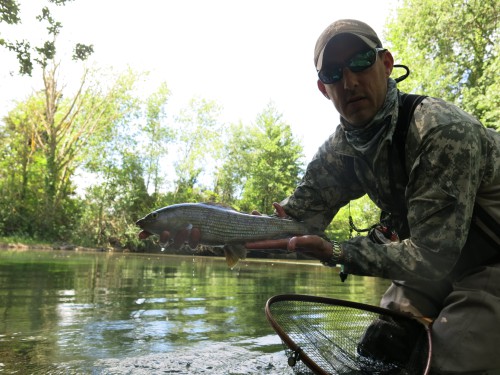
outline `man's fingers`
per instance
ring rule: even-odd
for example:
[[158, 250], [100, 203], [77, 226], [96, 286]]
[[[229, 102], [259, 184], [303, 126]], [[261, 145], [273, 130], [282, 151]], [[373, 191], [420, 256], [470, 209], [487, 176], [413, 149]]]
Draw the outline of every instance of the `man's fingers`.
[[186, 229], [182, 230], [180, 230], [180, 231], [176, 233], [174, 240], [174, 247], [177, 248], [181, 246], [186, 242], [187, 242], [189, 237], [190, 231]]
[[294, 247], [295, 248], [299, 247], [308, 248], [321, 248], [324, 246], [323, 243], [323, 239], [320, 237], [316, 235], [306, 235], [302, 236], [297, 236], [290, 239], [290, 247]]
[[[288, 216], [280, 204], [276, 202], [274, 202], [273, 205], [274, 206], [276, 215], [281, 218], [285, 218]], [[255, 210], [254, 210], [250, 213], [253, 215], [262, 215], [259, 211]]]
[[291, 251], [295, 251], [299, 249], [321, 246], [322, 241], [320, 237], [311, 235], [307, 235], [303, 236], [298, 236], [290, 238], [279, 239], [273, 240], [267, 240], [251, 242], [246, 243], [245, 246], [248, 249], [285, 249]]
[[160, 243], [162, 244], [166, 244], [170, 239], [170, 232], [165, 230], [166, 231], [161, 232], [160, 237]]
[[289, 242], [288, 245], [288, 249], [291, 251], [296, 251], [297, 247], [297, 238], [299, 237], [292, 237]]
[[189, 245], [191, 249], [195, 249], [198, 245], [201, 238], [201, 231], [197, 228], [192, 228], [191, 233], [189, 240]]
[[246, 249], [288, 249], [288, 247], [289, 239], [278, 239], [276, 240], [270, 240], [251, 242], [245, 244]]
[[274, 201], [273, 205], [275, 209], [276, 213], [278, 217], [284, 218], [288, 216], [281, 205], [279, 203], [275, 202]]
[[315, 235], [306, 235], [304, 236], [294, 237], [290, 240], [289, 249], [291, 251], [296, 251], [316, 258], [320, 260], [327, 260], [331, 258], [332, 254], [331, 244], [320, 237]]

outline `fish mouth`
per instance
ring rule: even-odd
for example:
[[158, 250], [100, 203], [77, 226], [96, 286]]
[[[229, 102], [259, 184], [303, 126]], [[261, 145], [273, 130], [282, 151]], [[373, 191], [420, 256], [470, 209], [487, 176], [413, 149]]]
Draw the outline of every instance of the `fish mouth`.
[[152, 235], [153, 234], [143, 229], [144, 223], [145, 225], [144, 219], [141, 219], [136, 222], [136, 225], [142, 229], [139, 234], [139, 239], [145, 239]]

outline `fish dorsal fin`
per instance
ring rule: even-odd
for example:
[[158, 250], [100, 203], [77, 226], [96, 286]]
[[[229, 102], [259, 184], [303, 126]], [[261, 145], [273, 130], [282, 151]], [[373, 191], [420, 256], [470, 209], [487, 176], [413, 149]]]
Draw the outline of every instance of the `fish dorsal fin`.
[[201, 204], [209, 206], [232, 211], [236, 211], [234, 208], [224, 203], [216, 202], [203, 202], [205, 203], [201, 203]]

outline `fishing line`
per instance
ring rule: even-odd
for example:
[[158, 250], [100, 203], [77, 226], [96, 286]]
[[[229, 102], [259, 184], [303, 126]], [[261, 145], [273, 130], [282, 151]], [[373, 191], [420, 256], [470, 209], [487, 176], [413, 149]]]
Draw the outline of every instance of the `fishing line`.
[[351, 213], [351, 204], [349, 201], [348, 207], [348, 211], [349, 229], [349, 238], [353, 238], [353, 231], [356, 231], [358, 235], [359, 235], [365, 232], [368, 232], [380, 224], [375, 224], [367, 228], [361, 229], [357, 228], [354, 223]]

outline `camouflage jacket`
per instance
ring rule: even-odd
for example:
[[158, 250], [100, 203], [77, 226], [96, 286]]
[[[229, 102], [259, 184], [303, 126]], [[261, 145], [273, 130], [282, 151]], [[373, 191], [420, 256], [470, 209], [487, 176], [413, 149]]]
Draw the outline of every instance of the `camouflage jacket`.
[[[455, 277], [473, 267], [483, 264], [500, 253], [500, 245], [484, 246], [484, 234], [470, 228], [475, 204], [480, 204], [500, 224], [500, 134], [485, 127], [473, 117], [454, 106], [439, 99], [426, 98], [416, 109], [410, 123], [405, 149], [406, 174], [402, 167], [402, 161], [390, 153], [393, 129], [380, 139], [376, 153], [369, 161], [347, 142], [344, 128], [340, 125], [320, 148], [308, 166], [302, 181], [293, 194], [282, 202], [285, 211], [291, 216], [304, 221], [321, 230], [326, 228], [340, 208], [352, 200], [367, 194], [377, 206], [407, 225], [400, 243], [376, 244], [366, 237], [357, 237], [341, 243], [345, 256], [344, 268], [347, 273], [403, 280], [419, 278], [439, 280], [448, 277]], [[391, 173], [396, 177], [391, 184]]]

